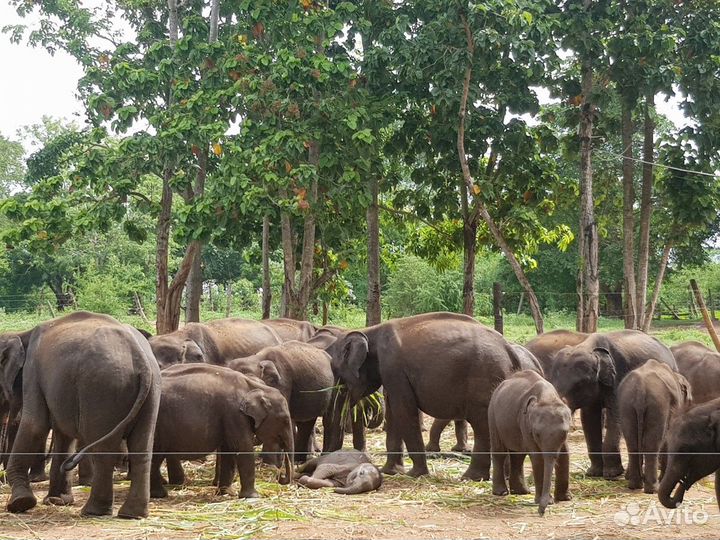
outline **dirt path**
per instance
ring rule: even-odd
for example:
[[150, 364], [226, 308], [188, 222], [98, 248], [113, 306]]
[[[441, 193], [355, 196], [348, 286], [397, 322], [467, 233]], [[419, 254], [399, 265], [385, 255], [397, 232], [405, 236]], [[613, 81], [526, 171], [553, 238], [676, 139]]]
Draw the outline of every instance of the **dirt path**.
[[[658, 504], [656, 497], [627, 490], [623, 480], [613, 482], [585, 478], [582, 472], [588, 464], [581, 431], [571, 433], [573, 500], [551, 506], [544, 517], [538, 516], [532, 495], [500, 497], [492, 496], [490, 482], [461, 482], [457, 480], [467, 466], [462, 458], [447, 457], [430, 460], [432, 475], [417, 480], [406, 477], [387, 477], [379, 492], [356, 496], [339, 496], [324, 490], [313, 491], [297, 486], [279, 486], [274, 480], [274, 470], [262, 467], [258, 475], [258, 490], [264, 498], [248, 502], [229, 497], [216, 497], [211, 485], [212, 463], [187, 465], [189, 483], [187, 487], [171, 490], [169, 498], [151, 502], [150, 518], [139, 521], [126, 521], [115, 518], [87, 519], [78, 517], [80, 506], [87, 497], [88, 488], [74, 487], [76, 502], [74, 506], [62, 508], [41, 505], [23, 515], [0, 513], [0, 538], [110, 538], [125, 539], [196, 538], [330, 538], [337, 539], [364, 538], [539, 538], [717, 538], [720, 522], [711, 477], [687, 492], [682, 508], [672, 513]], [[370, 448], [379, 464], [384, 446], [384, 434], [375, 431], [370, 438]], [[127, 483], [118, 477], [116, 508], [127, 493]], [[47, 483], [36, 485], [37, 496], [43, 497]], [[448, 429], [443, 441], [443, 449], [452, 446]], [[3, 504], [10, 489], [2, 484], [0, 494]]]

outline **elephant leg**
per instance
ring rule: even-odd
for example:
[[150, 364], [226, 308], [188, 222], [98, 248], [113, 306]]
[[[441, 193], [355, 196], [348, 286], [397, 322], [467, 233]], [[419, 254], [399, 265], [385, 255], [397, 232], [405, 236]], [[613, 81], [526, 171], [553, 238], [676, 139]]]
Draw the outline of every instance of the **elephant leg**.
[[[127, 446], [129, 459], [128, 466], [128, 471], [130, 479], [130, 486], [127, 497], [118, 512], [118, 517], [136, 519], [147, 517], [148, 511], [150, 488], [150, 477], [154, 432], [157, 416], [160, 397], [159, 393], [149, 395], [135, 420], [135, 424], [127, 439]], [[114, 465], [118, 458], [116, 455]]]
[[297, 429], [295, 437], [295, 454], [294, 458], [296, 462], [303, 462], [307, 460], [307, 454], [310, 449], [311, 441], [313, 436], [316, 419], [313, 419], [309, 421], [297, 422]]
[[461, 478], [465, 479], [480, 481], [490, 479], [490, 443], [487, 408], [483, 407], [476, 412], [472, 418], [468, 418], [474, 432], [474, 445], [470, 465]]
[[603, 475], [603, 458], [601, 453], [603, 445], [602, 440], [602, 408], [598, 405], [595, 405], [581, 409], [581, 422], [591, 464], [585, 474], [590, 477], [599, 477]]
[[544, 460], [542, 454], [534, 453], [530, 455], [532, 467], [534, 483], [535, 485], [535, 494], [534, 499], [536, 504], [539, 504], [542, 496], [544, 484]]
[[405, 470], [403, 460], [403, 449], [402, 438], [400, 434], [394, 418], [394, 413], [391, 409], [390, 403], [388, 399], [387, 393], [385, 393], [386, 429], [386, 448], [387, 452], [385, 465], [382, 468], [382, 472], [389, 475], [400, 474], [404, 474]]
[[555, 467], [555, 501], [567, 501], [573, 499], [569, 489], [569, 469], [570, 465], [569, 458], [569, 453], [567, 443], [563, 443], [558, 454]]
[[413, 463], [412, 468], [406, 473], [412, 477], [418, 477], [429, 473], [426, 457], [424, 451], [424, 444], [421, 429], [421, 412], [418, 408], [414, 395], [408, 387], [408, 392], [404, 395], [400, 392], [395, 392], [390, 397], [393, 407], [393, 413], [395, 417], [394, 423], [401, 435], [402, 439], [406, 446], [409, 456]]
[[168, 494], [167, 490], [163, 484], [163, 478], [161, 472], [161, 465], [165, 457], [161, 455], [154, 454], [152, 457], [150, 479], [150, 498], [165, 498]]
[[621, 476], [624, 470], [621, 460], [620, 451], [621, 428], [616, 404], [612, 403], [606, 410], [606, 429], [605, 436], [602, 443], [603, 457], [603, 477], [607, 479], [614, 479]]
[[353, 448], [359, 451], [364, 452], [366, 449], [366, 438], [364, 421], [359, 414], [352, 422]]
[[27, 511], [35, 506], [37, 502], [30, 485], [28, 472], [39, 454], [45, 455], [45, 447], [50, 427], [48, 411], [44, 401], [37, 388], [34, 394], [25, 400], [24, 410], [9, 460], [7, 471], [7, 477], [12, 489], [7, 506], [8, 511], [15, 513]]
[[235, 474], [235, 463], [234, 454], [230, 453], [230, 448], [223, 446], [217, 456], [219, 470], [217, 492], [220, 495], [226, 495], [231, 494], [231, 487]]
[[425, 447], [426, 451], [431, 452], [441, 452], [440, 443], [441, 436], [443, 431], [450, 422], [450, 420], [438, 419], [434, 419], [434, 420], [430, 429], [428, 442]]
[[240, 498], [257, 498], [260, 496], [255, 489], [255, 469], [254, 454], [251, 452], [241, 452], [236, 455], [234, 460], [240, 477], [241, 489], [237, 496]]
[[526, 455], [523, 453], [510, 453], [510, 473], [509, 477], [510, 489], [510, 493], [518, 495], [521, 495], [530, 493], [525, 481], [524, 472], [524, 464]]
[[716, 502], [719, 508], [720, 508], [720, 469], [718, 469], [715, 473], [715, 485], [714, 483], [715, 488]]
[[56, 430], [53, 430], [53, 455], [51, 463], [49, 491], [43, 501], [46, 504], [62, 506], [72, 504], [74, 500], [71, 489], [71, 476], [70, 472], [64, 472], [61, 466], [64, 461], [68, 457], [73, 440]]
[[504, 447], [493, 447], [492, 460], [492, 494], [500, 496], [504, 496], [509, 493], [505, 475], [505, 463], [508, 456], [507, 451]]
[[89, 498], [81, 511], [81, 515], [88, 516], [93, 516], [112, 515], [113, 495], [113, 474], [114, 466], [117, 456], [113, 454], [109, 454], [99, 453], [103, 450], [97, 450], [98, 453], [92, 456], [93, 479]]
[[637, 435], [638, 429], [638, 425], [632, 425], [625, 428], [626, 436], [625, 438], [628, 452], [628, 465], [626, 473], [626, 477], [628, 481], [628, 488], [632, 490], [640, 489], [642, 486], [642, 457], [640, 451], [640, 442]]
[[644, 460], [643, 479], [643, 483], [644, 493], [653, 494], [657, 492], [658, 486], [658, 456], [657, 452], [648, 452], [643, 455]]
[[181, 460], [174, 456], [169, 456], [165, 459], [168, 475], [168, 485], [185, 485], [185, 476]]
[[457, 452], [466, 453], [470, 452], [470, 448], [468, 444], [468, 424], [466, 420], [456, 420], [454, 423], [455, 427], [456, 443], [451, 449], [452, 451]]
[[[78, 484], [85, 486], [90, 486], [92, 482], [93, 473], [92, 466], [92, 460], [88, 459], [84, 459], [79, 462], [78, 468]], [[82, 445], [78, 444], [78, 447], [82, 447]]]
[[[30, 482], [35, 483], [42, 482], [48, 480], [48, 476], [45, 471], [46, 461], [46, 456], [44, 452], [42, 454], [38, 455], [31, 466], [29, 474]], [[55, 445], [55, 433], [53, 429], [50, 447], [51, 454]]]
[[550, 494], [552, 479], [552, 475], [555, 465], [556, 457], [548, 454], [542, 456], [541, 460], [543, 468], [543, 477], [541, 494], [539, 500], [537, 498], [537, 487], [536, 490], [536, 500], [538, 500], [539, 508], [539, 513], [541, 516], [545, 514], [546, 507], [554, 502], [551, 494]]

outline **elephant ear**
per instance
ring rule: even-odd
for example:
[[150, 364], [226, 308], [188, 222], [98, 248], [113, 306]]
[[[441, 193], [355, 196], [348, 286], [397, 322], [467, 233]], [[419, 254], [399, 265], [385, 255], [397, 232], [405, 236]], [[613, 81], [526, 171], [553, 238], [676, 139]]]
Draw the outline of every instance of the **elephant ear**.
[[2, 370], [2, 386], [5, 396], [8, 401], [11, 399], [13, 386], [18, 375], [24, 364], [26, 358], [25, 349], [20, 338], [16, 336], [6, 338], [4, 346], [0, 352], [0, 366]]
[[181, 357], [181, 363], [202, 363], [206, 361], [205, 353], [195, 340], [188, 338], [183, 341]]
[[327, 350], [329, 348], [337, 341], [337, 337], [329, 332], [321, 329], [309, 340], [307, 342], [308, 344], [323, 350]]
[[272, 387], [276, 388], [281, 384], [282, 379], [277, 369], [276, 365], [272, 361], [264, 360], [259, 362], [260, 370], [260, 378], [268, 385]]
[[360, 379], [360, 370], [366, 359], [369, 351], [369, 345], [367, 336], [363, 333], [358, 331], [353, 331], [346, 336], [342, 343], [342, 348], [340, 352], [341, 356], [342, 364], [346, 366], [349, 373], [356, 379]]
[[249, 392], [246, 396], [243, 405], [241, 407], [244, 413], [253, 418], [254, 422], [254, 428], [257, 430], [264, 420], [266, 419], [272, 408], [272, 404], [262, 389], [256, 389]]
[[614, 386], [616, 375], [615, 365], [611, 355], [608, 349], [602, 347], [593, 348], [593, 355], [597, 361], [597, 380], [605, 386], [611, 387]]
[[532, 407], [536, 405], [538, 400], [537, 396], [533, 395], [528, 398], [523, 407], [523, 414], [527, 415]]
[[674, 373], [683, 398], [682, 404], [687, 405], [691, 404], [693, 400], [691, 385], [689, 381], [682, 375], [678, 373]]

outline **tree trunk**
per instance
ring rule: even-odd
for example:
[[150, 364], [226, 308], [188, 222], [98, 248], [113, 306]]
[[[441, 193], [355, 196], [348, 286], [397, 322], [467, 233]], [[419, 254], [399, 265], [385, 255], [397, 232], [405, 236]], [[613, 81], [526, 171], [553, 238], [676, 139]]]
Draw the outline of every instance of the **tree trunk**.
[[651, 301], [645, 314], [642, 330], [648, 332], [650, 328], [659, 297], [661, 292], [662, 284], [672, 248], [672, 241], [668, 241], [664, 248], [655, 284]]
[[231, 314], [232, 308], [233, 293], [232, 290], [232, 282], [228, 281], [226, 285], [226, 305], [225, 318], [229, 318]]
[[371, 198], [371, 202], [367, 210], [368, 244], [367, 250], [368, 272], [368, 290], [366, 314], [366, 326], [371, 326], [381, 323], [381, 298], [380, 275], [380, 256], [379, 233], [379, 209], [378, 205], [379, 191], [379, 178], [375, 175], [371, 173], [369, 181], [369, 186]]
[[653, 174], [654, 148], [654, 122], [651, 115], [654, 104], [654, 92], [648, 90], [645, 100], [643, 157], [641, 201], [640, 234], [638, 252], [637, 299], [636, 303], [638, 320], [636, 327], [645, 329], [645, 308], [647, 292], [650, 243], [650, 228], [652, 212]]
[[[538, 300], [530, 283], [521, 266], [479, 196], [476, 201], [479, 214], [488, 226], [490, 231], [509, 263], [522, 287], [527, 295], [537, 334], [543, 333], [543, 319]], [[464, 138], [468, 96], [472, 73], [472, 58], [474, 54], [474, 40], [466, 18], [461, 16], [467, 43], [467, 64], [465, 70], [459, 113], [459, 122], [457, 136], [457, 149], [464, 180], [469, 193], [473, 193], [474, 183], [469, 167], [465, 150]]]
[[634, 261], [634, 210], [635, 194], [634, 185], [633, 138], [632, 104], [627, 99], [623, 99], [622, 108], [622, 119], [621, 123], [623, 154], [624, 158], [622, 170], [623, 174], [623, 265], [625, 296], [625, 327], [629, 329], [637, 329], [636, 287]]
[[201, 256], [202, 248], [199, 248], [196, 256], [193, 261], [188, 279], [186, 290], [186, 299], [185, 322], [200, 322], [200, 306], [202, 294], [202, 287], [203, 281]]
[[218, 37], [219, 10], [220, 4], [220, 0], [212, 0], [211, 5], [210, 21], [209, 34], [209, 42], [212, 43], [216, 42]]
[[594, 105], [590, 100], [593, 82], [593, 74], [591, 65], [587, 61], [583, 63], [582, 84], [583, 100], [579, 133], [581, 145], [580, 185], [581, 197], [581, 208], [579, 250], [580, 255], [579, 282], [578, 294], [580, 298], [578, 313], [579, 331], [589, 333], [596, 332], [599, 315], [599, 242], [597, 226], [594, 215], [593, 179], [592, 162], [592, 134], [595, 111]]
[[270, 319], [270, 314], [272, 297], [270, 269], [269, 263], [270, 253], [269, 241], [270, 231], [270, 220], [268, 215], [265, 215], [263, 219], [262, 244], [262, 266], [263, 270], [262, 285], [262, 319]]

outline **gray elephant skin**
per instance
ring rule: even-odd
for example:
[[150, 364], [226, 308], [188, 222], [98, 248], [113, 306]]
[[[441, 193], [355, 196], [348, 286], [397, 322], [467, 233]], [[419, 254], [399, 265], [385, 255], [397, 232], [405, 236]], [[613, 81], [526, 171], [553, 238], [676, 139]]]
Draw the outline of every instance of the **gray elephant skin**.
[[[166, 493], [159, 467], [169, 452], [175, 461], [200, 458], [217, 450], [223, 453], [219, 458], [218, 488], [220, 493], [227, 493], [233, 480], [235, 468], [239, 471], [241, 486], [239, 498], [250, 498], [259, 496], [255, 490], [255, 458], [253, 445], [256, 436], [261, 442], [273, 444], [283, 453], [285, 467], [284, 484], [292, 478], [293, 429], [286, 400], [277, 389], [267, 386], [260, 380], [223, 367], [198, 364], [173, 366], [162, 371], [162, 394], [156, 429], [152, 463], [151, 491], [152, 497], [166, 497]], [[183, 473], [174, 471], [176, 478]]]
[[691, 383], [694, 404], [700, 404], [720, 397], [720, 354], [697, 341], [688, 341], [670, 347], [676, 361], [679, 372]]
[[182, 328], [172, 333], [151, 337], [149, 342], [161, 369], [177, 363], [196, 363], [200, 362], [217, 365], [225, 365], [227, 361], [235, 358], [249, 356], [256, 353], [264, 347], [281, 344], [281, 340], [275, 331], [261, 322], [237, 318], [215, 320], [205, 323], [188, 323]]
[[[622, 330], [613, 332], [593, 334], [577, 345], [564, 347], [553, 358], [549, 380], [553, 383], [561, 397], [566, 400], [572, 411], [581, 409], [581, 421], [591, 464], [586, 474], [595, 477], [616, 478], [624, 472], [619, 451], [620, 434], [620, 424], [616, 393], [617, 387], [627, 374], [652, 358], [667, 365], [676, 372], [677, 368], [671, 351], [658, 340], [640, 331]], [[603, 410], [605, 411], [606, 431], [604, 439], [602, 429]]]
[[[255, 355], [230, 361], [228, 367], [242, 373], [260, 378], [268, 385], [278, 389], [288, 402], [291, 417], [297, 426], [297, 432], [295, 442], [295, 456], [298, 461], [304, 461], [310, 446], [316, 419], [325, 416], [329, 411], [332, 401], [334, 381], [330, 356], [323, 350], [308, 344], [297, 341], [289, 341], [279, 345], [264, 348]], [[274, 448], [264, 447], [265, 451], [274, 451]], [[323, 423], [328, 424], [331, 419], [325, 418]]]
[[529, 341], [525, 346], [539, 361], [546, 376], [550, 374], [554, 357], [557, 352], [567, 346], [574, 346], [579, 344], [592, 334], [578, 332], [571, 330], [560, 329], [541, 334]]
[[345, 332], [328, 350], [333, 359], [332, 364], [335, 377], [347, 387], [350, 405], [383, 386], [386, 400], [387, 459], [382, 472], [392, 474], [405, 472], [402, 462], [403, 441], [414, 464], [408, 475], [419, 476], [428, 473], [418, 410], [436, 418], [469, 420], [475, 435], [474, 453], [464, 477], [472, 479], [488, 479], [490, 466], [487, 410], [492, 390], [514, 370], [521, 369], [514, 349], [500, 334], [467, 316], [449, 313], [430, 313], [385, 322], [359, 331]]
[[688, 406], [692, 400], [690, 384], [684, 376], [674, 371], [666, 364], [650, 359], [644, 364], [628, 374], [618, 387], [617, 395], [621, 426], [628, 450], [628, 465], [627, 476], [629, 489], [637, 489], [644, 488], [645, 493], [651, 494], [657, 491], [658, 453], [667, 430], [677, 411]]
[[568, 489], [569, 479], [569, 455], [566, 441], [571, 422], [571, 411], [562, 401], [554, 387], [535, 371], [521, 371], [514, 374], [501, 383], [493, 393], [489, 408], [489, 424], [493, 464], [493, 494], [498, 495], [508, 495], [508, 490], [505, 477], [505, 462], [510, 459], [510, 492], [514, 494], [525, 494], [530, 493], [524, 481], [523, 465], [527, 452], [531, 458], [535, 488], [535, 501], [539, 506], [539, 514], [543, 515], [547, 506], [554, 501], [550, 495], [553, 470], [555, 468], [555, 501], [571, 500]]
[[284, 318], [278, 318], [274, 319], [265, 319], [260, 322], [272, 328], [283, 342], [290, 341], [297, 341], [306, 342], [313, 338], [318, 329], [315, 325], [307, 321], [302, 321]]
[[666, 436], [667, 465], [658, 489], [658, 499], [666, 508], [676, 508], [683, 500], [684, 494], [695, 482], [715, 472], [715, 495], [720, 509], [720, 397], [708, 402], [694, 406], [679, 416], [672, 424]]
[[[544, 374], [543, 370], [538, 359], [535, 355], [526, 348], [519, 344], [511, 343], [511, 345], [515, 351], [521, 369], [528, 369], [539, 373]], [[430, 429], [428, 442], [425, 448], [428, 452], [440, 452], [440, 439], [443, 431], [450, 422], [449, 420], [435, 419]], [[450, 449], [454, 452], [469, 452], [470, 448], [467, 441], [467, 422], [463, 420], [455, 421], [456, 444]]]
[[376, 490], [382, 485], [382, 473], [363, 452], [355, 450], [342, 450], [311, 459], [297, 469], [296, 478], [298, 483], [312, 489], [327, 487], [335, 488], [335, 493], [344, 494], [357, 494]]
[[[108, 316], [84, 312], [77, 312], [40, 325], [21, 335], [3, 336], [0, 340], [2, 355], [2, 387], [8, 398], [18, 375], [22, 369], [23, 406], [20, 424], [8, 465], [7, 475], [13, 490], [7, 505], [10, 512], [23, 512], [35, 506], [36, 499], [29, 485], [28, 470], [36, 457], [31, 453], [44, 453], [49, 429], [53, 429], [55, 457], [50, 470], [50, 489], [45, 502], [66, 504], [72, 501], [68, 471], [90, 452], [94, 473], [90, 495], [81, 512], [85, 515], [108, 515], [112, 513], [113, 495], [113, 468], [118, 456], [122, 439], [126, 438], [130, 453], [131, 483], [127, 498], [118, 513], [118, 517], [139, 518], [148, 515], [150, 464], [154, 430], [160, 398], [160, 372], [146, 339], [135, 329]], [[61, 463], [67, 455], [73, 438], [89, 442], [87, 446]]]

